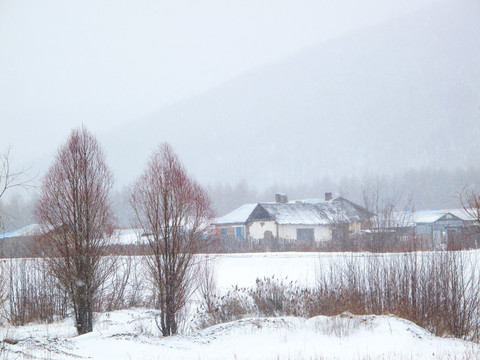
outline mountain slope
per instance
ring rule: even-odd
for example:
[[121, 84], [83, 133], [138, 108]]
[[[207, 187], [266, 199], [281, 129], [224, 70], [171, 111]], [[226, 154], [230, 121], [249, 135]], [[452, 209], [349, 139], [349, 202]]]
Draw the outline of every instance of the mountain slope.
[[189, 170], [202, 182], [233, 181], [243, 178], [263, 187], [278, 182], [289, 183], [308, 182], [323, 175], [337, 176], [370, 172], [388, 172], [424, 166], [443, 167], [464, 167], [474, 164], [480, 152], [480, 55], [480, 5], [472, 0], [449, 2], [440, 2], [429, 8], [399, 19], [393, 23], [381, 25], [322, 44], [284, 60], [258, 69], [205, 94], [162, 109], [158, 113], [109, 134], [105, 142], [113, 166], [120, 179], [127, 182], [139, 174], [150, 153], [159, 142], [168, 141], [173, 145]]

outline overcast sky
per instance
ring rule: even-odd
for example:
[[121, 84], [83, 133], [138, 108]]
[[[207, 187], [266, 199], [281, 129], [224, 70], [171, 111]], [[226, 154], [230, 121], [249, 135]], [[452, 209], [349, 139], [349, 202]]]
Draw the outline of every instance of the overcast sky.
[[0, 0], [0, 151], [11, 145], [13, 159], [18, 164], [33, 162], [40, 156], [50, 153], [64, 142], [71, 129], [84, 124], [102, 138], [102, 134], [128, 122], [134, 121], [158, 110], [164, 105], [201, 93], [252, 69], [295, 53], [318, 43], [370, 25], [389, 21], [403, 14], [416, 10], [434, 2], [433, 0], [390, 0], [290, 1], [268, 0], [227, 1], [221, 0], [200, 1], [118, 0]]

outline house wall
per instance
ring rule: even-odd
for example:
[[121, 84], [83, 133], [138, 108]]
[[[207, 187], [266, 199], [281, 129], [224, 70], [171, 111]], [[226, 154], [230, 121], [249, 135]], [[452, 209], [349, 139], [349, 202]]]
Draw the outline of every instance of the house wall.
[[250, 238], [257, 239], [263, 239], [265, 236], [265, 232], [270, 231], [275, 238], [277, 235], [277, 226], [274, 221], [256, 221], [258, 222], [254, 222], [249, 226], [248, 230], [248, 234]]
[[291, 240], [293, 241], [297, 239], [297, 229], [314, 229], [314, 235], [315, 241], [326, 241], [332, 239], [332, 233], [331, 229], [327, 226], [289, 225], [278, 225], [271, 221], [259, 221], [251, 224], [248, 230], [250, 238], [255, 239], [263, 239], [265, 236], [265, 232], [270, 231], [273, 237], [277, 237], [277, 236], [281, 239]]
[[349, 232], [355, 234], [360, 234], [362, 229], [362, 223], [360, 222], [353, 222], [349, 224]]
[[246, 238], [246, 227], [242, 224], [231, 224], [227, 225], [217, 225], [216, 228], [216, 235], [218, 236], [232, 238], [242, 239]]
[[[217, 228], [219, 232], [218, 235], [222, 235], [219, 230], [223, 229], [227, 236], [233, 238], [238, 238], [237, 228], [242, 227], [242, 238], [261, 239], [266, 237], [266, 232], [270, 231], [273, 237], [279, 237], [279, 238], [293, 241], [297, 239], [297, 229], [314, 229], [314, 239], [319, 242], [332, 240], [332, 228], [328, 225], [278, 225], [273, 221], [256, 221], [249, 225], [248, 228], [240, 224], [232, 224], [225, 226], [218, 226]], [[361, 223], [357, 222], [349, 223], [349, 233], [361, 233]]]
[[463, 222], [461, 220], [453, 219], [448, 220], [442, 219], [432, 223], [422, 223], [416, 225], [416, 234], [427, 237], [432, 241], [435, 248], [437, 249], [445, 247], [449, 240], [449, 234], [453, 231], [457, 231], [463, 226]]
[[303, 225], [279, 225], [279, 237], [283, 239], [293, 240], [297, 240], [297, 229], [314, 229], [314, 237], [315, 241], [326, 241], [332, 239], [332, 233], [331, 229], [327, 226], [318, 226], [311, 225], [313, 226]]

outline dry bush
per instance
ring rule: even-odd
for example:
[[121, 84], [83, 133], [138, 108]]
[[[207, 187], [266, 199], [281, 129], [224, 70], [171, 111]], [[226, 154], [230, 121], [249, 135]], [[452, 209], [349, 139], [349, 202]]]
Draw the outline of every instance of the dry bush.
[[8, 275], [8, 264], [7, 260], [2, 259], [1, 261], [0, 259], [0, 309], [3, 309], [5, 303], [8, 298], [8, 281], [7, 283]]
[[132, 262], [130, 257], [115, 256], [108, 259], [114, 262], [114, 266], [111, 267], [112, 271], [108, 275], [98, 292], [99, 293], [94, 304], [94, 311], [100, 312], [117, 310], [126, 308], [126, 294], [132, 270]]
[[288, 288], [282, 282], [278, 282], [274, 277], [270, 278], [266, 277], [263, 279], [256, 278], [256, 287], [248, 292], [257, 308], [258, 312], [267, 316], [278, 316], [284, 313], [285, 304], [287, 297]]
[[240, 288], [236, 286], [223, 295], [219, 295], [217, 288], [215, 271], [210, 257], [207, 254], [199, 270], [199, 279], [198, 293], [200, 297], [200, 303], [197, 309], [197, 313], [194, 321], [199, 328], [205, 328], [213, 325], [227, 322], [239, 319], [256, 313], [255, 306], [247, 288]]
[[210, 294], [207, 302], [207, 299], [203, 298], [198, 308], [195, 322], [199, 328], [205, 328], [217, 324], [228, 322], [250, 316], [256, 315], [255, 306], [246, 288], [234, 287], [225, 294], [224, 295]]
[[147, 274], [147, 265], [141, 256], [119, 255], [108, 257], [115, 262], [112, 270], [99, 290], [99, 294], [95, 302], [94, 310], [97, 312], [103, 312], [123, 309], [143, 307], [148, 308], [155, 308], [155, 303], [156, 297], [154, 289], [149, 282]]
[[202, 326], [207, 326], [248, 316], [282, 316], [289, 315], [307, 317], [320, 315], [333, 316], [347, 312], [359, 315], [376, 314], [392, 314], [409, 320], [439, 336], [447, 335], [468, 340], [480, 341], [480, 319], [478, 305], [480, 301], [480, 284], [475, 253], [459, 252], [431, 252], [429, 253], [418, 253], [354, 256], [328, 266], [318, 277], [318, 284], [314, 289], [298, 287], [295, 283], [280, 281], [274, 278], [258, 279], [254, 288], [248, 289], [236, 287], [223, 296], [209, 293], [208, 299], [204, 296], [199, 311]]
[[60, 318], [66, 317], [68, 312], [68, 300], [65, 293], [61, 292], [54, 277], [42, 267], [38, 266], [36, 260], [28, 259], [18, 259], [9, 262], [8, 275], [8, 304], [6, 318], [13, 325], [23, 325], [30, 322], [52, 322]]
[[309, 289], [299, 287], [292, 281], [288, 282], [271, 277], [267, 277], [263, 279], [257, 279], [254, 288], [241, 288], [236, 286], [231, 289], [225, 294], [221, 295], [214, 291], [201, 291], [201, 299], [196, 318], [197, 325], [202, 328], [251, 316], [295, 316], [308, 317], [310, 313], [314, 312], [310, 307], [315, 306], [316, 298], [316, 292]]
[[480, 287], [478, 279], [478, 270], [472, 254], [460, 252], [436, 252], [434, 253], [410, 253], [394, 255], [365, 257], [348, 259], [344, 263], [331, 266], [320, 279], [317, 289], [317, 305], [311, 308], [319, 311], [309, 315], [335, 315], [347, 311], [357, 314], [382, 314], [389, 313], [412, 321], [438, 335], [448, 335], [470, 340], [478, 340], [480, 328], [478, 306], [480, 302]]
[[314, 300], [316, 293], [307, 288], [301, 288], [294, 282], [276, 278], [273, 276], [260, 279], [256, 279], [255, 287], [249, 290], [248, 293], [252, 299], [255, 306], [256, 313], [260, 316], [298, 316], [307, 317], [314, 306], [315, 308]]

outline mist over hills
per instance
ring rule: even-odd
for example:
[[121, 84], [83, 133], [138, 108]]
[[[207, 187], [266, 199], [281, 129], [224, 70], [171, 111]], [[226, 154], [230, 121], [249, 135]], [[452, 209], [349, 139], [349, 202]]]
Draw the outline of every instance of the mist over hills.
[[316, 179], [327, 176], [331, 179], [368, 173], [386, 174], [424, 167], [437, 168], [465, 168], [476, 164], [480, 147], [480, 3], [462, 0], [453, 2], [439, 2], [426, 9], [400, 18], [396, 21], [366, 29], [316, 46], [281, 61], [262, 67], [202, 95], [162, 108], [159, 112], [102, 136], [112, 166], [121, 185], [128, 183], [140, 174], [150, 154], [159, 143], [166, 141], [172, 144], [190, 173], [203, 183], [226, 182], [234, 183], [243, 178], [255, 186], [263, 188], [277, 183], [290, 184], [312, 183]]

